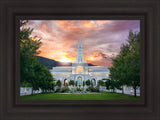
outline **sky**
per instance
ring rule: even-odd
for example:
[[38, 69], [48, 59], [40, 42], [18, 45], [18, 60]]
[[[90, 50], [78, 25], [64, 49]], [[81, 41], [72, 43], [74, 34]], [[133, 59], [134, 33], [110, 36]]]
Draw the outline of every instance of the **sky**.
[[83, 54], [86, 62], [96, 65], [100, 66], [104, 66], [111, 67], [112, 65], [112, 59], [116, 57], [119, 54], [121, 45], [128, 42], [127, 41], [128, 35], [130, 30], [139, 32], [140, 30], [140, 21], [138, 20], [29, 20], [27, 24], [23, 27], [29, 27], [34, 29], [31, 36], [32, 37], [36, 36], [41, 39], [42, 44], [39, 49], [42, 52], [38, 55], [44, 57], [65, 63], [69, 62], [73, 62], [76, 60], [77, 52], [77, 46], [81, 35], [81, 39], [83, 46]]

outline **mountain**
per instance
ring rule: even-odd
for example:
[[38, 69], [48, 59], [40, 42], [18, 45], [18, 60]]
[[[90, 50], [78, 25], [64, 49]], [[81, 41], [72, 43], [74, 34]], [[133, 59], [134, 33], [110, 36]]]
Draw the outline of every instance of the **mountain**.
[[[73, 64], [71, 63], [65, 63], [57, 61], [47, 58], [41, 56], [37, 56], [39, 60], [40, 63], [45, 65], [48, 69], [52, 69], [52, 67], [59, 66], [70, 66]], [[89, 63], [88, 66], [94, 66], [94, 65]]]

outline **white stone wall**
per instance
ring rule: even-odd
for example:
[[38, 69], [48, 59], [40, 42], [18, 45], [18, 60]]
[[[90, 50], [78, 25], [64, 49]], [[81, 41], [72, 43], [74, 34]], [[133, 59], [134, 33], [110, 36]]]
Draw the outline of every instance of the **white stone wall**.
[[[32, 87], [20, 87], [20, 95], [31, 95], [32, 91]], [[33, 93], [35, 94], [36, 93], [41, 93], [43, 91], [41, 89], [37, 90], [35, 91], [34, 89]]]
[[[127, 86], [123, 86], [124, 92], [124, 94], [134, 95], [134, 91], [133, 87]], [[137, 87], [136, 94], [138, 96], [140, 96], [140, 87]], [[115, 92], [120, 93], [122, 93], [122, 90], [120, 90], [116, 89]]]

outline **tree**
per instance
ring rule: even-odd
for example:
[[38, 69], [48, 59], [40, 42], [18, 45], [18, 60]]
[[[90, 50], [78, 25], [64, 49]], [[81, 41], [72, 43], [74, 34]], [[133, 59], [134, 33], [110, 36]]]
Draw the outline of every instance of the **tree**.
[[113, 91], [114, 93], [116, 86], [116, 81], [115, 80], [111, 80], [110, 83], [110, 87]]
[[20, 59], [21, 65], [20, 63], [21, 70], [20, 68], [21, 72], [21, 81], [22, 83], [25, 82], [27, 83], [30, 82], [30, 79], [34, 79], [35, 75], [34, 77], [34, 69], [33, 69], [36, 63], [37, 63], [37, 59], [36, 59], [35, 55], [38, 54], [38, 48], [39, 48], [41, 43], [40, 40], [34, 40], [34, 41], [30, 38], [31, 32], [32, 34], [33, 29], [27, 28], [23, 28], [22, 26], [26, 24], [28, 22], [26, 21], [21, 21], [20, 24], [21, 25], [20, 34]]
[[54, 87], [56, 86], [54, 82], [50, 82], [48, 88], [50, 92], [53, 91], [54, 91]]
[[99, 80], [98, 83], [99, 86], [105, 86], [105, 82], [103, 80]]
[[21, 21], [20, 24], [21, 25], [20, 32], [20, 70], [21, 84], [25, 84], [23, 83], [30, 84], [32, 87], [32, 96], [33, 94], [33, 90], [39, 90], [40, 87], [43, 91], [46, 91], [50, 89], [53, 84], [54, 79], [53, 78], [53, 77], [47, 68], [38, 61], [37, 56], [40, 53], [39, 48], [41, 44], [41, 42], [39, 38], [38, 40], [36, 36], [32, 37], [30, 37], [31, 33], [32, 33], [33, 29], [28, 28], [24, 28], [23, 25], [24, 25], [28, 22], [26, 21]]
[[124, 92], [123, 85], [127, 84], [126, 73], [127, 73], [127, 69], [125, 64], [126, 64], [124, 56], [125, 57], [128, 53], [129, 49], [129, 45], [128, 44], [126, 45], [122, 45], [120, 53], [114, 60], [113, 58], [113, 65], [110, 69], [110, 79], [113, 80], [117, 80], [119, 81], [119, 85], [123, 86], [122, 87], [122, 94], [124, 94]]
[[39, 74], [39, 78], [37, 78], [39, 81], [39, 86], [42, 90], [44, 94], [45, 92], [53, 90], [55, 85], [54, 82], [55, 81], [48, 69], [45, 67], [43, 66], [45, 65], [39, 64], [39, 68], [37, 70], [37, 74]]
[[57, 86], [61, 87], [62, 85], [61, 81], [59, 79], [56, 83]]
[[[41, 43], [39, 42], [41, 41], [33, 41], [29, 38], [25, 38], [30, 36], [28, 35], [32, 33], [30, 32], [33, 30], [28, 29], [27, 30], [23, 30], [20, 32], [21, 36], [20, 34], [21, 38], [20, 36], [21, 40], [20, 45], [20, 58], [21, 64], [20, 62], [21, 72], [21, 82], [25, 82], [23, 81], [28, 82], [26, 81], [30, 79], [27, 78], [32, 78], [32, 74], [34, 77], [34, 70], [33, 70], [35, 65], [36, 65], [38, 61], [36, 57], [35, 56], [37, 53], [38, 55], [37, 51]], [[23, 35], [24, 34], [26, 35]]]
[[121, 86], [118, 80], [116, 80], [106, 79], [105, 86], [106, 84], [106, 89], [109, 89], [107, 90], [112, 89], [114, 93], [115, 88], [120, 89], [122, 88], [120, 88]]
[[105, 83], [106, 87], [106, 89], [108, 89], [109, 91], [111, 84], [111, 80], [109, 79], [107, 79]]
[[89, 79], [85, 82], [87, 86], [91, 85], [91, 81]]
[[128, 42], [127, 44], [123, 44], [121, 48], [120, 53], [114, 60], [113, 58], [113, 65], [110, 69], [110, 78], [117, 81], [118, 79], [118, 85], [119, 83], [122, 87], [122, 95], [123, 93], [123, 85], [133, 86], [135, 92], [135, 98], [136, 96], [136, 89], [140, 84], [140, 51], [140, 33], [134, 33], [131, 31], [130, 30], [129, 34], [127, 42]]
[[69, 85], [74, 85], [74, 80], [70, 80], [69, 83]]
[[130, 31], [128, 40], [130, 47], [129, 45], [129, 50], [130, 50], [126, 56], [125, 57], [126, 67], [128, 72], [127, 72], [126, 76], [128, 81], [127, 85], [132, 86], [134, 90], [134, 95], [136, 98], [136, 92], [137, 86], [140, 86], [140, 33], [134, 33], [131, 31]]

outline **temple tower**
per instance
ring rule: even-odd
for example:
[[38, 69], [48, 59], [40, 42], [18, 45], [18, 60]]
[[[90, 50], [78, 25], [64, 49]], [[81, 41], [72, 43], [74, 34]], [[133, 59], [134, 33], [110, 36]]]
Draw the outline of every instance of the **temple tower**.
[[81, 40], [81, 36], [80, 34], [80, 39], [78, 45], [78, 53], [76, 59], [76, 63], [84, 63], [85, 61], [84, 62], [83, 50], [83, 46]]

